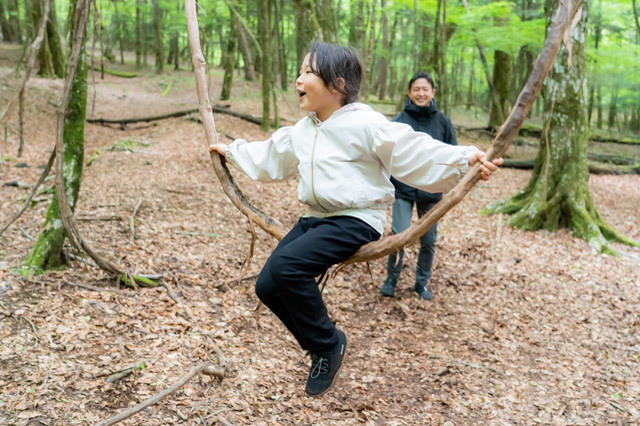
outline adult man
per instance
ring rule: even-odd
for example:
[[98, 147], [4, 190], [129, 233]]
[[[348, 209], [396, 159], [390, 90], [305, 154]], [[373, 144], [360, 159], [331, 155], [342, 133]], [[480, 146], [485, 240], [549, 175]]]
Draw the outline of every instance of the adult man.
[[[454, 129], [449, 118], [439, 111], [434, 99], [435, 91], [433, 79], [428, 74], [419, 72], [412, 77], [409, 83], [408, 99], [402, 112], [391, 120], [408, 124], [415, 130], [425, 132], [435, 139], [453, 145], [458, 145]], [[420, 218], [435, 205], [442, 197], [442, 193], [434, 194], [422, 191], [402, 183], [391, 176], [391, 180], [395, 187], [395, 200], [393, 204], [392, 233], [399, 233], [410, 226], [414, 203], [416, 206]], [[437, 232], [437, 223], [420, 238], [420, 248], [417, 263], [415, 284], [413, 289], [422, 299], [431, 300], [433, 296], [428, 287], [434, 255]], [[399, 253], [389, 254], [387, 277], [381, 289], [381, 295], [389, 297], [394, 297], [395, 287], [401, 271], [404, 251], [400, 249]]]

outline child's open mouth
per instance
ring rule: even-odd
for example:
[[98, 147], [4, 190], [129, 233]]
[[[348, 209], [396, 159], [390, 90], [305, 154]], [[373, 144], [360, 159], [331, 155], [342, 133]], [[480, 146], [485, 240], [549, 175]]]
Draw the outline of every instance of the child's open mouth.
[[306, 92], [300, 91], [298, 91], [299, 101], [301, 101], [306, 94]]

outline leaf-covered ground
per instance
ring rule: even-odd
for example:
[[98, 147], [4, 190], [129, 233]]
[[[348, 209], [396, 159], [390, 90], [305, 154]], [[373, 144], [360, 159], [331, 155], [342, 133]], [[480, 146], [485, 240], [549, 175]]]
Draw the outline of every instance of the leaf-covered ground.
[[[86, 160], [93, 160], [85, 170], [76, 216], [83, 236], [103, 255], [137, 273], [159, 273], [193, 315], [173, 300], [164, 287], [135, 291], [116, 287], [102, 272], [75, 260], [69, 268], [26, 280], [12, 272], [34, 244], [25, 236], [38, 234], [51, 194], [38, 194], [37, 201], [0, 239], [0, 424], [93, 425], [170, 386], [195, 365], [208, 359], [216, 363], [209, 337], [214, 338], [232, 367], [222, 383], [205, 376], [192, 380], [169, 397], [124, 422], [133, 425], [198, 424], [498, 424], [626, 424], [640, 421], [640, 250], [616, 246], [630, 256], [614, 257], [593, 254], [585, 241], [574, 239], [568, 231], [527, 233], [508, 227], [504, 216], [481, 217], [477, 212], [488, 202], [514, 193], [527, 183], [529, 172], [503, 169], [488, 183], [481, 183], [441, 221], [432, 286], [434, 301], [422, 302], [410, 291], [417, 248], [412, 245], [395, 299], [379, 298], [379, 288], [385, 276], [385, 259], [349, 267], [328, 283], [323, 294], [331, 315], [348, 336], [347, 358], [336, 386], [324, 398], [307, 398], [303, 392], [309, 360], [265, 307], [259, 308], [251, 279], [238, 280], [258, 272], [275, 242], [259, 230], [254, 259], [248, 270], [241, 268], [252, 240], [247, 221], [224, 196], [211, 169], [202, 127], [188, 117], [126, 127], [86, 125]], [[33, 79], [27, 96], [24, 158], [16, 159], [17, 113], [10, 115], [8, 141], [0, 142], [0, 222], [15, 214], [29, 189], [3, 185], [7, 182], [34, 183], [53, 146], [55, 104], [61, 88], [60, 81]], [[96, 76], [96, 90], [90, 89], [89, 115], [106, 118], [138, 117], [197, 107], [191, 72], [133, 79]], [[622, 233], [639, 242], [640, 176], [591, 176], [590, 186], [598, 211]], [[253, 183], [236, 173], [239, 182], [251, 199], [290, 227], [305, 210], [296, 199], [296, 181], [278, 184]], [[267, 136], [255, 125], [223, 114], [214, 116], [220, 133], [254, 140]], [[232, 110], [260, 114], [259, 84], [238, 82], [234, 88]], [[144, 359], [147, 367], [113, 384], [104, 381], [113, 372]], [[293, 120], [301, 116], [289, 93], [282, 94], [281, 114]], [[6, 102], [15, 81], [4, 66], [2, 100]], [[219, 88], [220, 75], [213, 75], [212, 82]]]

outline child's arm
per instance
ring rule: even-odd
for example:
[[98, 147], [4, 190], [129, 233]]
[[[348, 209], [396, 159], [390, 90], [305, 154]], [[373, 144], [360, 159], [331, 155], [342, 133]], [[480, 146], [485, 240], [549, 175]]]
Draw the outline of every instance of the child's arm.
[[452, 146], [435, 140], [425, 133], [414, 131], [410, 126], [399, 123], [387, 122], [374, 134], [373, 149], [389, 173], [402, 182], [432, 193], [446, 192], [455, 186], [468, 171], [469, 167], [480, 161], [482, 164], [481, 169], [482, 179], [486, 180], [502, 161], [486, 162], [484, 153], [472, 146]]
[[297, 173], [298, 160], [292, 150], [290, 138], [291, 127], [284, 127], [276, 131], [267, 141], [249, 143], [242, 139], [236, 139], [231, 145], [221, 144], [210, 145], [209, 151], [215, 151], [254, 180], [267, 181], [275, 181], [290, 178]]

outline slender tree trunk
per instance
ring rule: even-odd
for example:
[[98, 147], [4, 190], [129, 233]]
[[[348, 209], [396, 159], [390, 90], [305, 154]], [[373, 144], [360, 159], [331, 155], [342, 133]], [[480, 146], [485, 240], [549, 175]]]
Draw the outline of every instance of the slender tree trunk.
[[473, 86], [475, 75], [475, 50], [473, 50], [472, 56], [472, 60], [470, 69], [470, 73], [468, 91], [466, 109], [469, 110], [473, 104]]
[[154, 31], [155, 39], [155, 44], [154, 48], [155, 52], [155, 72], [159, 74], [163, 72], [164, 66], [164, 51], [162, 31], [161, 15], [161, 11], [159, 7], [159, 0], [152, 0], [153, 27]]
[[365, 49], [365, 53], [362, 59], [366, 73], [363, 77], [360, 91], [362, 98], [366, 100], [371, 90], [370, 86], [372, 85], [371, 79], [373, 75], [372, 69], [375, 61], [374, 54], [374, 48], [376, 33], [376, 18], [377, 0], [372, 0], [369, 19], [370, 26], [367, 46]]
[[[86, 117], [87, 83], [87, 65], [83, 39], [83, 47], [73, 80], [71, 92], [64, 128], [63, 142], [65, 147], [64, 164], [64, 179], [69, 205], [73, 212], [75, 208], [81, 183], [84, 152], [84, 125]], [[47, 212], [45, 222], [36, 242], [31, 252], [25, 261], [21, 271], [24, 274], [38, 274], [45, 270], [59, 267], [62, 263], [62, 249], [66, 233], [62, 223], [57, 197], [55, 193]], [[72, 0], [69, 12], [74, 14], [77, 0]], [[73, 34], [73, 27], [69, 33]], [[83, 27], [80, 31], [87, 31]]]
[[269, 34], [269, 30], [270, 26], [268, 0], [258, 0], [258, 34], [262, 51], [262, 88], [263, 110], [261, 128], [266, 131], [270, 128], [270, 107], [271, 85], [271, 52]]
[[[40, 66], [38, 74], [47, 77], [54, 76], [55, 72], [49, 46], [48, 35], [48, 30], [45, 34], [38, 56], [39, 66]], [[31, 8], [33, 28], [37, 28], [42, 18], [42, 4], [41, 0], [31, 0]]]
[[277, 37], [276, 44], [278, 53], [278, 57], [280, 65], [279, 69], [280, 73], [280, 81], [282, 91], [288, 91], [288, 77], [287, 64], [284, 41], [284, 0], [274, 0], [275, 10], [275, 21], [274, 25]]
[[227, 52], [225, 58], [225, 70], [220, 100], [227, 100], [230, 98], [232, 85], [233, 75], [235, 67], [236, 46], [238, 37], [238, 26], [237, 17], [231, 12], [230, 19], [230, 29], [227, 46]]
[[365, 0], [350, 0], [350, 27], [348, 43], [350, 47], [354, 49], [362, 55], [366, 33], [364, 10]]
[[17, 35], [13, 34], [12, 27], [9, 22], [11, 18], [7, 19], [6, 12], [4, 8], [5, 7], [3, 2], [0, 2], [0, 31], [2, 35], [5, 42], [12, 43], [17, 41]]
[[142, 13], [141, 9], [142, 5], [142, 0], [136, 0], [136, 37], [135, 41], [136, 61], [136, 68], [141, 68], [142, 64], [142, 60], [143, 50], [142, 46], [143, 42], [143, 30]]
[[603, 114], [602, 103], [601, 90], [601, 86], [598, 82], [596, 92], [597, 115], [596, 127], [601, 130], [603, 126]]
[[293, 4], [296, 32], [296, 44], [297, 68], [301, 65], [304, 58], [308, 52], [310, 43], [314, 39], [322, 40], [322, 33], [315, 11], [313, 0], [293, 0]]
[[617, 118], [617, 105], [618, 89], [617, 85], [614, 85], [610, 100], [608, 120], [608, 128], [611, 129], [616, 126]]
[[387, 85], [388, 63], [388, 58], [390, 58], [388, 28], [388, 19], [386, 5], [386, 0], [381, 0], [382, 16], [382, 48], [378, 84], [379, 91], [377, 96], [382, 101], [385, 97]]
[[446, 39], [447, 41], [446, 32], [446, 8], [447, 4], [446, 0], [442, 0], [442, 19], [440, 39], [440, 67], [439, 71], [441, 108], [445, 114], [449, 114], [448, 109], [448, 98], [449, 94], [446, 70]]
[[493, 84], [501, 105], [496, 105], [492, 101], [489, 123], [489, 127], [494, 130], [500, 127], [504, 120], [504, 111], [510, 111], [511, 107], [511, 97], [510, 90], [512, 86], [511, 81], [513, 77], [512, 68], [512, 62], [511, 55], [503, 51], [495, 50], [494, 61]]
[[323, 41], [330, 43], [336, 43], [338, 40], [338, 20], [337, 9], [335, 4], [335, 0], [314, 0], [317, 20], [321, 29]]
[[246, 31], [242, 26], [239, 30], [239, 48], [242, 54], [243, 59], [244, 63], [245, 76], [245, 80], [250, 81], [254, 81], [256, 78], [255, 65], [253, 59], [251, 50], [247, 38]]
[[[540, 141], [540, 147], [531, 178], [526, 187], [510, 199], [496, 202], [485, 208], [485, 212], [498, 212], [513, 214], [509, 224], [527, 230], [545, 229], [553, 232], [561, 227], [569, 227], [577, 237], [586, 239], [593, 248], [599, 251], [612, 252], [606, 241], [610, 240], [634, 244], [629, 240], [621, 236], [600, 217], [593, 204], [588, 185], [589, 175], [587, 159], [588, 131], [586, 115], [586, 42], [588, 1], [582, 3], [582, 16], [572, 34], [572, 67], [568, 62], [568, 52], [565, 45], [561, 46], [553, 66], [553, 74], [544, 81], [546, 126]], [[548, 27], [558, 5], [558, 0], [545, 0], [545, 12]]]

